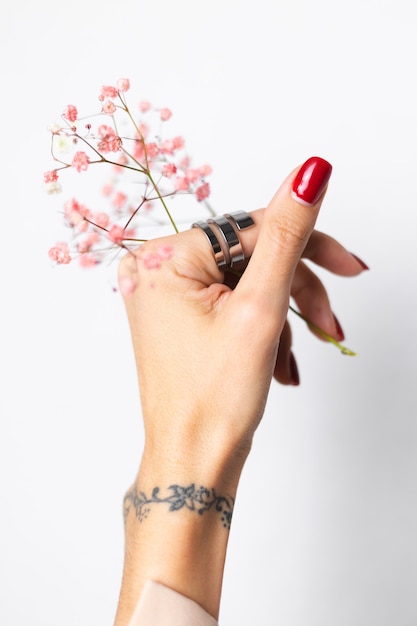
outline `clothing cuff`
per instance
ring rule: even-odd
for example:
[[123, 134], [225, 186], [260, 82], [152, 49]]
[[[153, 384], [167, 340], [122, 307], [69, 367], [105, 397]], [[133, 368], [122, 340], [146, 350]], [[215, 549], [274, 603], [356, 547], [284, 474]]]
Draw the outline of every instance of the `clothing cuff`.
[[217, 621], [195, 602], [179, 593], [159, 583], [148, 580], [143, 589], [140, 599], [128, 626], [219, 626]]

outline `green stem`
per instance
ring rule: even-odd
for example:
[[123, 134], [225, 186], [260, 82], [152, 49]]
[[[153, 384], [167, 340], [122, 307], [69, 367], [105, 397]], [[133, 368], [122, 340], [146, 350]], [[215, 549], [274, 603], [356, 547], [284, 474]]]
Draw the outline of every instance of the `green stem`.
[[162, 204], [167, 215], [176, 233], [180, 232], [179, 231], [175, 222], [170, 212], [166, 203], [165, 203], [163, 195], [161, 194], [157, 185], [154, 180], [150, 171], [151, 170], [148, 170], [147, 175], [158, 197], [158, 198]]
[[327, 333], [319, 327], [313, 323], [305, 317], [298, 311], [290, 305], [289, 309], [293, 312], [299, 317], [313, 330], [327, 341], [334, 345], [340, 350], [342, 354], [352, 356], [356, 356], [357, 354], [348, 348], [344, 346], [337, 341]]

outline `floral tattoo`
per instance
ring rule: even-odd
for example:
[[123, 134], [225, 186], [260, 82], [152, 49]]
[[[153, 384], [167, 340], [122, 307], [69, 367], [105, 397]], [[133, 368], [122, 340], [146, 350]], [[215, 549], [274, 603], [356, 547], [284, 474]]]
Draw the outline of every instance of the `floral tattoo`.
[[143, 522], [148, 516], [153, 505], [161, 504], [165, 504], [169, 505], [168, 511], [173, 512], [183, 509], [195, 512], [201, 515], [212, 508], [219, 516], [221, 522], [225, 528], [230, 529], [234, 504], [234, 498], [231, 497], [219, 496], [213, 488], [210, 489], [202, 486], [196, 488], [194, 483], [184, 487], [175, 484], [168, 487], [170, 494], [163, 497], [160, 496], [160, 487], [153, 488], [151, 495], [147, 496], [144, 492], [137, 490], [136, 485], [126, 493], [124, 500], [124, 514], [125, 522], [132, 508], [139, 522]]

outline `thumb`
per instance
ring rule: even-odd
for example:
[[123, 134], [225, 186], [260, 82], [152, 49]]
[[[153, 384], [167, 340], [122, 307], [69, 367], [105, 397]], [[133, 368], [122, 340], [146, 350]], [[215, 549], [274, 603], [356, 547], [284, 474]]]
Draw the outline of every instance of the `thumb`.
[[276, 193], [264, 212], [262, 224], [255, 247], [247, 267], [235, 291], [235, 302], [242, 298], [256, 300], [266, 314], [275, 314], [287, 309], [291, 283], [294, 271], [313, 230], [332, 170], [330, 163], [318, 157], [312, 157], [290, 174]]

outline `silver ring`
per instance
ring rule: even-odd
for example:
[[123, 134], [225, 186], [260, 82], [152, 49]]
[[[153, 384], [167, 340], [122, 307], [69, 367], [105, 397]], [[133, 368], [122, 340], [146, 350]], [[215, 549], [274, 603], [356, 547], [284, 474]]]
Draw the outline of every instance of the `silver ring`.
[[[254, 221], [249, 214], [243, 211], [233, 213], [208, 219], [207, 222], [202, 221], [194, 223], [191, 227], [197, 227], [203, 230], [211, 244], [216, 262], [220, 270], [232, 268], [236, 269], [242, 266], [245, 261], [245, 257], [239, 237], [240, 232], [254, 225]], [[214, 227], [216, 234], [212, 227]]]
[[215, 260], [218, 267], [223, 271], [227, 266], [224, 255], [223, 249], [220, 244], [216, 236], [211, 228], [208, 223], [203, 221], [200, 221], [193, 224], [192, 227], [198, 227], [203, 231], [212, 247], [214, 254]]

